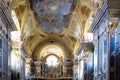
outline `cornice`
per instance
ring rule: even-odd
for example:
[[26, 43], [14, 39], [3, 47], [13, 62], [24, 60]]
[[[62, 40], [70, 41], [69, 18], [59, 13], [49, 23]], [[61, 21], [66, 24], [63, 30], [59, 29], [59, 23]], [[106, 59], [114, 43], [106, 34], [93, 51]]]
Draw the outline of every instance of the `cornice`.
[[17, 29], [13, 21], [9, 11], [5, 5], [4, 1], [2, 1], [0, 0], [0, 9], [2, 13], [2, 14], [6, 19], [6, 20], [9, 25], [8, 27], [9, 27], [11, 31], [13, 31], [17, 30]]
[[93, 22], [90, 27], [89, 32], [94, 32], [97, 26], [101, 20], [104, 16], [107, 11], [108, 7], [107, 2], [107, 0], [105, 0], [105, 1], [101, 9], [99, 10], [98, 14], [93, 21]]

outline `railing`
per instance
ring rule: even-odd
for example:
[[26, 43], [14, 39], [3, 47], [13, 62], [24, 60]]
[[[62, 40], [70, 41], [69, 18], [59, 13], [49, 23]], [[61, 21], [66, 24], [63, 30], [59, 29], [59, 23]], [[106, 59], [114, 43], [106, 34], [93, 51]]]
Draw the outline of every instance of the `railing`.
[[37, 77], [32, 77], [31, 80], [73, 80], [73, 77], [66, 77], [54, 78], [49, 78]]

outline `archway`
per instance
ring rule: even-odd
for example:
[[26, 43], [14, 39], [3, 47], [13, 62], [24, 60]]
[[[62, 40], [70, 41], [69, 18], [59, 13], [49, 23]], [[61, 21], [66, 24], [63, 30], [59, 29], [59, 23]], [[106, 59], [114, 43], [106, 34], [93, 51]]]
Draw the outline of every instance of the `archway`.
[[38, 47], [33, 54], [34, 56], [32, 57], [33, 61], [34, 62], [36, 66], [33, 68], [36, 69], [36, 73], [32, 75], [34, 75], [38, 77], [44, 77], [46, 79], [50, 78], [55, 79], [66, 76], [66, 77], [71, 74], [71, 78], [72, 77], [72, 73], [69, 73], [68, 66], [70, 70], [70, 72], [72, 72], [71, 69], [72, 71], [72, 66], [70, 65], [74, 65], [70, 62], [71, 58], [70, 57], [69, 58], [70, 54], [67, 50], [66, 52], [66, 48], [63, 48], [66, 46], [60, 45], [58, 44], [60, 43], [54, 43], [52, 44], [48, 43], [43, 44], [45, 45], [39, 46]]
[[56, 56], [52, 55], [51, 55], [47, 57], [46, 60], [47, 65], [50, 66], [55, 67], [56, 66], [58, 62], [58, 58]]

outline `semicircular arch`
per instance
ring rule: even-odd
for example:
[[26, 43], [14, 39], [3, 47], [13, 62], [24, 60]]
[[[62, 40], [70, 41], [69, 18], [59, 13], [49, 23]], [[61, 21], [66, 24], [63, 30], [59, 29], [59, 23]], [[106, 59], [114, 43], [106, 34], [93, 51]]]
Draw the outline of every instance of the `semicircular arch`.
[[[63, 53], [63, 57], [66, 58], [72, 57], [71, 56], [71, 54], [69, 49], [67, 48], [69, 47], [65, 47], [67, 46], [63, 43], [59, 42], [56, 41], [58, 40], [54, 40], [52, 41], [47, 40], [45, 41], [42, 43], [41, 43], [36, 47], [31, 56], [32, 56], [33, 59], [39, 59], [39, 57], [42, 57], [41, 54], [42, 49], [47, 46], [50, 45], [54, 45], [58, 47], [60, 48], [58, 49], [61, 49]], [[54, 42], [53, 43], [53, 41], [54, 41]]]

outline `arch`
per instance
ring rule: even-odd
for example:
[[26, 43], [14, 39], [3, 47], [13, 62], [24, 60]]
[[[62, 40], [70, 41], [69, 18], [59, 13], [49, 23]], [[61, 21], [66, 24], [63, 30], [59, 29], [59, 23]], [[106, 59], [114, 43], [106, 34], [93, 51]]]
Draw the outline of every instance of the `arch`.
[[[32, 55], [31, 55], [34, 60], [34, 58], [37, 58], [38, 60], [39, 56], [38, 56], [38, 53], [40, 55], [41, 51], [45, 47], [49, 45], [54, 45], [58, 47], [63, 51], [63, 56], [64, 58], [70, 57], [71, 56], [70, 50], [68, 49], [68, 47], [66, 47], [66, 45], [64, 43], [60, 42], [55, 39], [53, 39], [53, 42], [52, 41], [50, 41], [50, 39], [49, 40], [47, 40], [39, 44], [39, 45], [37, 45], [33, 52]], [[51, 43], [52, 42], [52, 43]]]
[[53, 66], [53, 67], [57, 66], [58, 62], [58, 58], [56, 56], [52, 55], [51, 55], [47, 57], [46, 60], [46, 64], [49, 66]]
[[38, 57], [43, 57], [41, 56], [45, 57], [47, 55], [51, 54], [55, 54], [59, 56], [60, 58], [60, 56], [64, 57], [64, 51], [57, 45], [49, 44], [51, 45], [46, 45], [45, 48], [44, 46], [40, 52], [40, 56]]
[[48, 57], [52, 55], [55, 56], [58, 60], [62, 57], [57, 56], [59, 55], [53, 54], [48, 54], [47, 56], [43, 57], [44, 62], [47, 58]]

